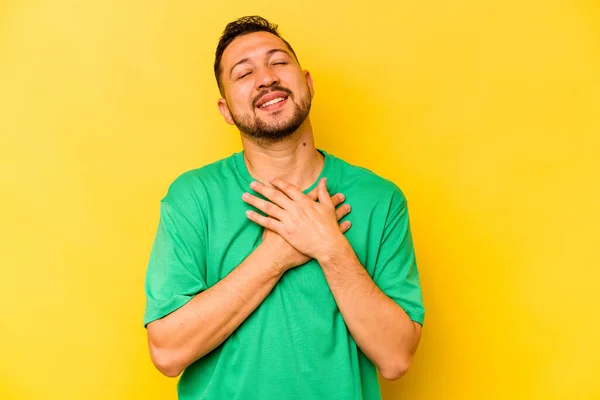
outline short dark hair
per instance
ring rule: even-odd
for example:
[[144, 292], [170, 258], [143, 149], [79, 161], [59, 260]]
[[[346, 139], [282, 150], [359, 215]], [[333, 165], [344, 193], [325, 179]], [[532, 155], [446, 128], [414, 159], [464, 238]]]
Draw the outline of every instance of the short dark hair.
[[216, 51], [214, 66], [214, 71], [219, 90], [223, 95], [221, 80], [222, 69], [221, 64], [222, 55], [229, 44], [237, 37], [251, 33], [258, 32], [268, 32], [276, 36], [282, 40], [298, 61], [296, 54], [291, 46], [278, 32], [278, 25], [272, 23], [260, 16], [244, 16], [227, 24], [219, 40]]

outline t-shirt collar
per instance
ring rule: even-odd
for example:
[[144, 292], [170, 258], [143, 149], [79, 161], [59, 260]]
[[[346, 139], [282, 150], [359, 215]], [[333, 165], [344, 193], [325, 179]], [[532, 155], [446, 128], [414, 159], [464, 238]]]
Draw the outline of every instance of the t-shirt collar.
[[[255, 180], [250, 174], [247, 168], [244, 158], [244, 151], [240, 151], [240, 152], [233, 154], [234, 162], [234, 166], [238, 175], [242, 181], [248, 185]], [[332, 162], [332, 156], [324, 150], [316, 148], [324, 157], [324, 164], [321, 172], [319, 176], [313, 184], [308, 188], [303, 191], [305, 194], [309, 192], [315, 188], [320, 180], [325, 177], [327, 177], [329, 181], [331, 177], [327, 175], [331, 172]]]

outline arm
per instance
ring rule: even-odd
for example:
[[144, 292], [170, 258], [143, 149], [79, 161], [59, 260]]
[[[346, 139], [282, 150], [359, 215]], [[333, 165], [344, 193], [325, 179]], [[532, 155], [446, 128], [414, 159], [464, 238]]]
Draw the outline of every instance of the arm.
[[420, 339], [421, 325], [413, 320], [422, 322], [423, 315], [420, 289], [404, 198], [400, 193], [395, 193], [392, 198], [373, 280], [357, 258], [349, 242], [334, 230], [332, 208], [324, 181], [319, 182], [318, 191], [319, 203], [309, 202], [297, 188], [280, 179], [272, 179], [278, 191], [256, 183], [256, 190], [273, 202], [267, 207], [255, 198], [248, 201], [267, 213], [269, 217], [254, 215], [248, 216], [255, 222], [269, 229], [275, 230], [287, 241], [300, 251], [318, 260], [350, 332], [359, 347], [379, 369], [386, 379], [396, 379], [406, 373]]
[[217, 284], [193, 297], [188, 303], [165, 317], [148, 324], [147, 328], [149, 348], [152, 361], [163, 374], [172, 377], [179, 375], [186, 367], [218, 346], [255, 310], [273, 288], [281, 276], [272, 261], [272, 255], [262, 243], [235, 269]]
[[421, 325], [412, 321], [404, 310], [390, 298], [383, 293], [371, 278], [356, 256], [346, 238], [338, 238], [338, 244], [332, 247], [332, 252], [318, 260], [349, 330], [357, 344], [365, 354], [378, 368], [384, 378], [393, 380], [401, 377], [408, 369], [419, 343], [421, 332]]
[[[161, 307], [158, 314], [152, 311], [147, 314], [149, 322], [147, 326], [148, 344], [152, 361], [163, 374], [172, 377], [179, 375], [187, 366], [208, 353], [225, 341], [246, 318], [261, 304], [286, 270], [306, 263], [310, 258], [300, 253], [273, 231], [265, 230], [261, 244], [238, 266], [221, 281], [207, 289], [202, 276], [196, 272], [206, 267], [202, 265], [203, 239], [196, 229], [197, 224], [186, 217], [176, 208], [166, 204], [162, 206], [161, 223], [154, 247], [149, 277], [158, 277], [149, 281], [148, 297], [155, 304], [171, 304], [167, 307]], [[337, 208], [336, 214], [338, 221], [350, 211], [347, 205]], [[347, 221], [338, 227], [338, 232], [346, 232], [350, 225]], [[345, 199], [339, 194], [331, 199], [336, 206]], [[316, 201], [316, 193], [310, 193], [308, 197]], [[179, 307], [171, 305], [173, 298], [178, 303]], [[186, 293], [197, 293], [191, 297]]]

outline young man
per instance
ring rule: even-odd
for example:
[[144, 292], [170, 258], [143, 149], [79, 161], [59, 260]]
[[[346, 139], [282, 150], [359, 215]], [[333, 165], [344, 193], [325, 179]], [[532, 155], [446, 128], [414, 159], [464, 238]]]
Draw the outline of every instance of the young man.
[[278, 35], [277, 27], [260, 17], [244, 17], [227, 25], [216, 50], [215, 74], [222, 97], [217, 105], [226, 122], [238, 126], [244, 151], [177, 177], [161, 203], [160, 220], [146, 276], [147, 305], [144, 318], [152, 361], [163, 374], [174, 377], [184, 372], [178, 384], [179, 399], [238, 400], [323, 400], [380, 399], [376, 367], [386, 379], [397, 379], [407, 371], [419, 342], [424, 311], [405, 198], [397, 186], [364, 168], [357, 167], [315, 147], [309, 113], [314, 90], [310, 72], [302, 70], [292, 47]]

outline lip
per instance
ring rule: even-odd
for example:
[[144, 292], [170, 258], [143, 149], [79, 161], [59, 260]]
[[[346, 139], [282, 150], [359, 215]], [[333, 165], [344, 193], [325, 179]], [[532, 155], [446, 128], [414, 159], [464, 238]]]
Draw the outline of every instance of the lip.
[[270, 93], [264, 95], [256, 102], [255, 107], [258, 108], [265, 103], [279, 97], [281, 97], [285, 99], [281, 103], [285, 102], [289, 96], [289, 94], [285, 92], [281, 91], [275, 91], [271, 92], [268, 92]]
[[259, 108], [258, 109], [259, 111], [264, 112], [271, 112], [279, 110], [283, 108], [287, 102], [288, 98], [284, 98], [284, 100], [278, 102], [265, 107]]

